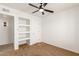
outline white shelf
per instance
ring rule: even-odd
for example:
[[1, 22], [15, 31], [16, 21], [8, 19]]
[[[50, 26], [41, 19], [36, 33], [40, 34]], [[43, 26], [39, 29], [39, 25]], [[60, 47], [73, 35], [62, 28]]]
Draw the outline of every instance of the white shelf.
[[18, 32], [21, 33], [31, 33], [29, 31], [27, 32]]
[[30, 25], [20, 24], [18, 25], [21, 26], [25, 26], [25, 27], [29, 26], [30, 28]]
[[21, 38], [23, 39], [19, 39], [19, 41], [29, 40], [31, 38]]
[[18, 25], [19, 24], [18, 26], [19, 30], [18, 28], [18, 33], [19, 37], [18, 35], [18, 41], [21, 41], [30, 40], [30, 20], [25, 18], [19, 17], [19, 21]]

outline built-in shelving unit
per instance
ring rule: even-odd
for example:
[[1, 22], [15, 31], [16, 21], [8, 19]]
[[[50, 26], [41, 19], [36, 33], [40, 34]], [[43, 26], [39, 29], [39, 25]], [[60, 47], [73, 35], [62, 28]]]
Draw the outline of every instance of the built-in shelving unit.
[[19, 26], [18, 24], [19, 30], [18, 29], [19, 38], [18, 36], [19, 40], [18, 41], [30, 40], [30, 20], [25, 18], [19, 17]]

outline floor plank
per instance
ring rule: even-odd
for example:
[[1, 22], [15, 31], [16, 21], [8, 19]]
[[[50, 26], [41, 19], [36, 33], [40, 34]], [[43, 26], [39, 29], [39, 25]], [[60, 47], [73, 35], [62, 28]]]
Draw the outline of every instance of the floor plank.
[[[4, 45], [6, 46], [1, 48], [1, 45], [0, 48], [3, 50], [0, 50], [0, 55], [3, 56], [79, 56], [79, 54], [66, 50], [61, 48], [55, 47], [55, 46], [44, 43], [40, 42], [42, 43], [33, 44], [35, 45], [30, 46], [26, 44], [20, 46], [20, 49], [16, 51], [12, 49], [14, 48], [10, 47], [11, 46], [13, 45]], [[7, 49], [7, 47], [8, 47], [8, 48]], [[3, 49], [4, 48], [6, 49]]]

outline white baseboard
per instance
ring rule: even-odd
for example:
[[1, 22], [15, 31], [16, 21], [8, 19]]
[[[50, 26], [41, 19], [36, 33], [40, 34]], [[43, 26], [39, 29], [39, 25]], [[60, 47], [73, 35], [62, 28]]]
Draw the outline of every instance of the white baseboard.
[[63, 46], [56, 45], [52, 43], [44, 41], [44, 43], [46, 43], [50, 45], [51, 45], [64, 49], [71, 51], [75, 53], [78, 53], [79, 55], [79, 51], [74, 50], [62, 47]]
[[38, 42], [34, 42], [30, 43], [30, 45], [34, 45], [34, 44], [42, 42], [43, 41], [36, 41]]

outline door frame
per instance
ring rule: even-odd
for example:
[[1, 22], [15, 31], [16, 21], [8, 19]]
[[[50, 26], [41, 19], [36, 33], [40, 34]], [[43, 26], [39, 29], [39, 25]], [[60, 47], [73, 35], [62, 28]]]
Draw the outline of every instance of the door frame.
[[8, 15], [13, 17], [14, 19], [13, 18], [14, 23], [13, 21], [14, 29], [13, 28], [14, 32], [14, 40], [13, 45], [15, 50], [18, 49], [18, 45], [16, 41], [16, 37], [17, 39], [16, 34], [16, 25], [15, 27], [16, 23], [15, 25], [16, 16], [12, 14], [3, 12], [0, 12], [0, 14]]

